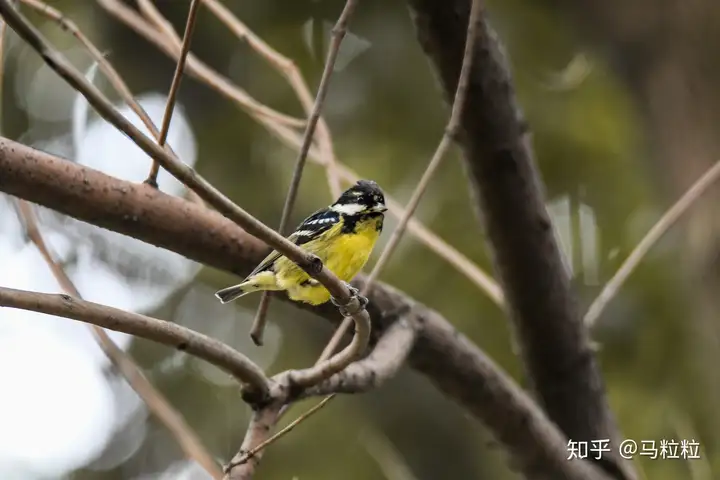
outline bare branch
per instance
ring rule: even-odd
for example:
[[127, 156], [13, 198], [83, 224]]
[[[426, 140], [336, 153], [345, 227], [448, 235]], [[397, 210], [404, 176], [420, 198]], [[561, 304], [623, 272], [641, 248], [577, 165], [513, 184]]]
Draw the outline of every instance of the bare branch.
[[[472, 70], [467, 106], [461, 118], [459, 140], [495, 263], [507, 296], [507, 307], [517, 331], [525, 368], [544, 408], [570, 439], [581, 442], [605, 437], [615, 443], [620, 436], [605, 396], [603, 382], [565, 269], [544, 202], [541, 183], [527, 134], [527, 126], [517, 106], [511, 79], [501, 45], [487, 23], [483, 21], [477, 38], [476, 59]], [[469, 24], [470, 0], [408, 0], [421, 45], [436, 67], [446, 96], [450, 96], [456, 89], [462, 62], [463, 38], [459, 33]], [[607, 472], [620, 479], [635, 479], [631, 465], [615, 451], [598, 462]]]
[[[118, 347], [103, 329], [95, 325], [88, 325], [93, 333], [100, 347], [113, 364], [150, 410], [170, 432], [179, 444], [189, 459], [196, 461], [211, 477], [218, 480], [222, 478], [222, 472], [197, 435], [187, 423], [183, 417], [145, 376], [140, 368], [127, 353]], [[58, 283], [65, 292], [82, 300], [82, 296], [63, 268], [57, 263], [44, 240], [35, 215], [30, 204], [23, 200], [19, 200], [19, 209], [20, 219], [24, 225], [28, 236], [40, 253]]]
[[322, 408], [332, 399], [334, 395], [329, 395], [294, 420], [285, 427], [274, 434], [266, 440], [263, 441], [246, 453], [236, 461], [231, 462], [229, 466], [230, 468], [245, 463], [259, 452], [289, 433], [298, 425], [303, 422]]
[[176, 324], [86, 301], [63, 294], [47, 294], [0, 287], [0, 306], [27, 310], [76, 320], [112, 330], [130, 334], [172, 347], [202, 359], [230, 373], [240, 381], [251, 386], [261, 396], [266, 396], [269, 390], [268, 380], [261, 369], [245, 356], [222, 342]]
[[[269, 128], [271, 125], [279, 128], [300, 127], [304, 126], [304, 120], [289, 116], [279, 112], [260, 103], [243, 90], [232, 83], [228, 78], [223, 76], [198, 59], [193, 54], [188, 53], [186, 70], [189, 74], [206, 82], [214, 89], [229, 99], [239, 104], [263, 125]], [[182, 42], [170, 25], [170, 31], [158, 31], [157, 27], [147, 21], [134, 10], [118, 0], [97, 0], [98, 4], [108, 12], [154, 44], [164, 53], [177, 61], [180, 55]]]
[[[249, 334], [252, 340], [256, 345], [261, 346], [263, 345], [263, 338], [267, 320], [267, 314], [269, 310], [271, 296], [269, 292], [262, 292], [256, 313], [251, 326]], [[279, 227], [278, 231], [282, 232], [285, 230]]]
[[[148, 187], [120, 180], [0, 137], [0, 191], [34, 202], [81, 220], [163, 247], [199, 262], [245, 276], [269, 252], [264, 244], [216, 212]], [[477, 418], [484, 421], [527, 473], [545, 472], [547, 478], [577, 478], [550, 476], [561, 464], [574, 469], [575, 462], [564, 462], [566, 454], [562, 435], [520, 388], [475, 346], [438, 314], [386, 285], [380, 283], [373, 289], [367, 309], [372, 318], [375, 331], [380, 333], [389, 327], [402, 312], [413, 312], [407, 319], [417, 326], [418, 338], [410, 356], [410, 365], [424, 374], [444, 393], [455, 399]], [[339, 316], [334, 306], [326, 305], [311, 310], [336, 323]], [[353, 281], [355, 287], [363, 289], [363, 275]]]
[[413, 346], [416, 336], [415, 325], [410, 324], [406, 319], [402, 318], [391, 325], [382, 336], [373, 350], [367, 357], [350, 365], [345, 369], [302, 393], [302, 397], [340, 393], [358, 393], [377, 388], [393, 377], [404, 363]]
[[278, 413], [281, 407], [281, 403], [277, 402], [253, 413], [251, 420], [240, 450], [227, 466], [226, 465], [224, 480], [248, 480], [252, 478], [265, 450], [258, 447], [268, 440], [272, 427], [276, 424]]
[[[301, 147], [294, 168], [291, 183], [286, 198], [281, 217], [280, 226], [277, 230], [282, 234], [286, 234], [286, 226], [293, 209], [303, 171], [321, 114], [323, 104], [329, 89], [330, 79], [332, 75], [342, 41], [346, 34], [349, 20], [356, 6], [357, 0], [348, 0], [332, 32], [332, 39], [318, 89], [316, 97], [304, 134]], [[260, 304], [251, 329], [251, 337], [257, 345], [262, 345], [262, 335], [266, 322], [266, 317], [270, 299], [269, 293], [265, 292], [261, 297]], [[348, 317], [346, 330], [353, 321], [352, 317]]]
[[584, 317], [584, 322], [589, 328], [593, 327], [605, 308], [649, 251], [657, 242], [697, 201], [705, 193], [720, 179], [720, 161], [718, 161], [695, 182], [671, 208], [667, 210], [636, 246], [611, 279], [606, 283], [601, 292], [593, 302]]
[[[181, 50], [172, 81], [167, 101], [158, 142], [159, 146], [164, 146], [166, 142], [178, 92], [183, 76], [183, 72], [190, 47], [197, 14], [202, 0], [192, 0], [189, 9]], [[154, 160], [148, 178], [144, 181], [149, 185], [157, 188], [157, 177], [160, 166], [156, 159]]]
[[[98, 64], [100, 69], [105, 75], [110, 83], [126, 103], [141, 120], [151, 133], [156, 139], [160, 139], [160, 133], [147, 113], [139, 104], [135, 99], [131, 91], [117, 71], [98, 48], [81, 31], [76, 24], [67, 18], [58, 10], [39, 0], [21, 0], [23, 4], [33, 9], [59, 24], [62, 30], [69, 32], [88, 50], [88, 52]], [[169, 145], [166, 145], [166, 149], [172, 154], [176, 156]]]
[[[243, 40], [281, 74], [285, 77], [289, 85], [295, 92], [301, 105], [308, 116], [312, 116], [315, 101], [300, 71], [292, 60], [282, 55], [256, 35], [221, 3], [217, 0], [204, 0], [207, 6], [239, 39]], [[341, 187], [336, 168], [336, 160], [333, 148], [332, 139], [327, 124], [321, 115], [318, 122], [316, 138], [319, 142], [319, 149], [321, 153], [323, 165], [325, 169], [331, 196], [336, 199], [341, 193]]]

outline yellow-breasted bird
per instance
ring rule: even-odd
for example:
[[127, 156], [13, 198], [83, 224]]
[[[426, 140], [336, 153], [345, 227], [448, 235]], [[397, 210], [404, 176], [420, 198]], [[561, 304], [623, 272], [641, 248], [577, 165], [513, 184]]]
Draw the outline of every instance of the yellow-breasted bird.
[[[382, 230], [386, 208], [383, 192], [375, 181], [360, 180], [340, 196], [335, 203], [314, 213], [304, 220], [287, 239], [319, 257], [325, 266], [344, 282], [349, 282], [365, 265]], [[290, 299], [315, 305], [323, 304], [332, 298], [329, 291], [294, 263], [274, 250], [240, 284], [217, 291], [215, 295], [224, 303], [232, 301], [248, 293], [259, 291], [286, 291]], [[353, 294], [358, 291], [350, 287]]]

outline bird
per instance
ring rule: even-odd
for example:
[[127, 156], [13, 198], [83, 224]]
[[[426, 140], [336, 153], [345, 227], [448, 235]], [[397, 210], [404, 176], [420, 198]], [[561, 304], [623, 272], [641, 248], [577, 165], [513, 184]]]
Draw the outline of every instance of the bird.
[[[359, 292], [348, 283], [364, 267], [382, 231], [386, 207], [383, 191], [374, 180], [360, 180], [342, 193], [334, 203], [313, 213], [302, 222], [287, 239], [318, 257], [328, 269], [344, 282], [354, 296]], [[318, 306], [332, 299], [330, 292], [296, 264], [278, 252], [273, 251], [240, 283], [218, 291], [214, 295], [224, 304], [255, 291], [285, 291], [291, 300]], [[361, 303], [368, 300], [360, 297]]]

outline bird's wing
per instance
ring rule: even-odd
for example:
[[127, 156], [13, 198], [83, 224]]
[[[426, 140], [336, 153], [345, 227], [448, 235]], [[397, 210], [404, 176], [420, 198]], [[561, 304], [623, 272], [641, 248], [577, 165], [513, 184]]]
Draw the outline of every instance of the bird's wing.
[[[299, 246], [309, 242], [318, 237], [340, 221], [340, 215], [337, 213], [326, 208], [317, 211], [305, 219], [287, 239]], [[278, 251], [273, 251], [248, 275], [247, 279], [260, 272], [270, 269], [272, 265], [281, 255]]]

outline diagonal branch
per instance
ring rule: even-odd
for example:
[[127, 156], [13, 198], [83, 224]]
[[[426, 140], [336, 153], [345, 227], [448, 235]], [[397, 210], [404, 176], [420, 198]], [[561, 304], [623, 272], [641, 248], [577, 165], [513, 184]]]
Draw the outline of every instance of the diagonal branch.
[[[164, 146], [166, 142], [178, 92], [182, 79], [186, 61], [190, 48], [193, 33], [198, 11], [203, 0], [192, 0], [189, 10], [179, 59], [178, 59], [167, 100], [159, 137], [158, 142], [159, 146]], [[149, 185], [157, 188], [157, 178], [160, 166], [156, 159], [152, 164], [151, 170], [145, 182]]]
[[[66, 17], [58, 10], [39, 0], [21, 0], [23, 4], [37, 11], [37, 12], [58, 23], [62, 30], [68, 32], [76, 38], [88, 51], [91, 56], [98, 64], [100, 69], [105, 75], [110, 83], [117, 92], [140, 119], [156, 139], [160, 139], [160, 132], [154, 124], [145, 110], [139, 104], [135, 99], [131, 91], [117, 71], [98, 48], [84, 35], [77, 25]], [[165, 147], [174, 155], [169, 145]]]
[[[204, 81], [215, 90], [230, 100], [240, 105], [261, 124], [268, 128], [280, 130], [304, 126], [304, 120], [286, 115], [262, 104], [236, 85], [193, 55], [188, 53], [186, 69], [188, 74]], [[154, 25], [146, 20], [123, 2], [118, 0], [96, 0], [100, 6], [155, 45], [165, 54], [177, 61], [180, 55], [182, 42], [170, 25], [161, 31]]]
[[[204, 0], [208, 9], [237, 36], [239, 40], [243, 40], [283, 76], [296, 94], [301, 105], [307, 115], [311, 116], [315, 101], [306, 82], [299, 69], [292, 60], [284, 56], [265, 42], [244, 24], [224, 5], [218, 0]], [[322, 116], [319, 119], [316, 137], [319, 143], [318, 147], [322, 157], [322, 163], [325, 168], [329, 189], [332, 197], [337, 198], [341, 193], [340, 181], [336, 169], [337, 162], [333, 149], [332, 139], [326, 122]]]
[[[95, 325], [89, 325], [100, 347], [113, 364], [150, 410], [170, 432], [179, 444], [189, 459], [196, 461], [213, 478], [219, 480], [222, 476], [217, 464], [205, 447], [198, 436], [187, 423], [183, 417], [145, 376], [139, 366], [134, 362], [132, 358], [116, 345], [105, 330]], [[34, 244], [50, 269], [57, 282], [66, 293], [80, 299], [82, 296], [63, 268], [55, 260], [46, 243], [40, 230], [36, 216], [30, 204], [23, 200], [19, 200], [19, 210], [20, 218], [24, 225], [28, 236]]]
[[[589, 334], [581, 319], [577, 302], [562, 262], [543, 198], [542, 186], [527, 133], [528, 128], [517, 106], [507, 62], [495, 33], [484, 20], [477, 39], [476, 62], [472, 69], [467, 108], [462, 116], [459, 140], [479, 211], [490, 241], [490, 247], [507, 299], [507, 308], [517, 332], [524, 363], [532, 385], [549, 417], [558, 424], [568, 438], [577, 441], [608, 439], [614, 444], [620, 436], [605, 395], [603, 381], [589, 341]], [[445, 95], [449, 97], [457, 86], [462, 62], [463, 36], [459, 34], [469, 24], [470, 0], [408, 0], [420, 43], [438, 72]], [[632, 468], [616, 451], [597, 462], [608, 472], [620, 479], [636, 478]]]
[[[202, 263], [240, 275], [246, 275], [269, 252], [264, 244], [218, 213], [182, 199], [139, 185], [114, 178], [94, 170], [0, 137], [0, 191], [34, 202], [81, 220], [170, 250]], [[380, 334], [398, 319], [399, 313], [412, 312], [406, 317], [417, 329], [417, 340], [410, 354], [410, 365], [423, 374], [443, 392], [458, 402], [472, 415], [486, 424], [526, 475], [535, 478], [600, 479], [605, 477], [583, 462], [568, 462], [564, 436], [519, 386], [470, 341], [440, 315], [389, 286], [379, 283], [372, 291], [367, 309], [373, 321], [374, 331]], [[310, 309], [332, 322], [337, 322], [339, 314], [331, 305]], [[352, 282], [359, 289], [363, 288], [363, 275]], [[174, 338], [168, 344], [176, 345]]]
[[720, 161], [718, 161], [699, 178], [671, 208], [667, 210], [636, 246], [614, 275], [605, 285], [600, 293], [590, 306], [584, 318], [584, 322], [589, 328], [593, 327], [605, 308], [652, 247], [696, 202], [702, 196], [717, 182], [720, 181]]
[[[321, 116], [321, 110], [329, 88], [330, 79], [335, 65], [342, 41], [347, 31], [347, 25], [358, 0], [348, 0], [333, 30], [333, 38], [330, 46], [314, 104], [303, 136], [302, 143], [294, 168], [291, 182], [284, 205], [278, 230], [281, 234], [285, 234], [288, 221], [293, 209], [303, 171], [319, 120]], [[258, 345], [262, 345], [262, 337], [266, 322], [270, 296], [268, 292], [263, 292], [257, 312], [250, 333], [252, 340]], [[353, 319], [349, 317], [347, 322], [352, 323]]]
[[[242, 456], [236, 456], [229, 465], [229, 469], [247, 462], [259, 453], [259, 452], [289, 433], [298, 425], [304, 421], [326, 405], [332, 399], [334, 395], [329, 395], [323, 399], [307, 411], [288, 424], [288, 425], [265, 440], [261, 441], [257, 444], [257, 440], [253, 441], [258, 445], [248, 450], [245, 450]], [[277, 423], [278, 418], [274, 423]]]

